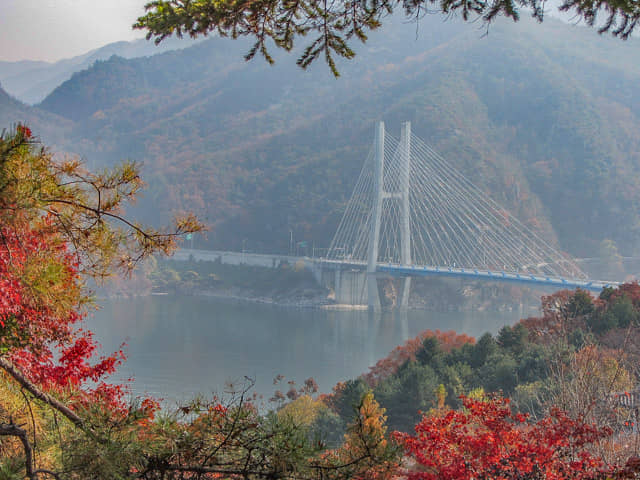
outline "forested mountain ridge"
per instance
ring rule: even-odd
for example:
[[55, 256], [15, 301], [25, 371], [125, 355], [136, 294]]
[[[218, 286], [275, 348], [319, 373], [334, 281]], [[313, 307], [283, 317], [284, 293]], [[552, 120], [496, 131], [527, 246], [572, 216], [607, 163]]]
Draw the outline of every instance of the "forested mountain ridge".
[[93, 50], [85, 54], [53, 62], [37, 61], [0, 61], [0, 82], [9, 93], [18, 99], [28, 104], [34, 104], [40, 102], [56, 87], [71, 77], [73, 73], [86, 69], [98, 60], [103, 60], [115, 55], [127, 58], [133, 58], [147, 56], [192, 45], [196, 41], [189, 39], [180, 39], [172, 38], [157, 47], [153, 42], [142, 40], [114, 42]]
[[75, 122], [67, 148], [106, 165], [124, 157], [144, 161], [149, 190], [140, 207], [145, 214], [160, 219], [172, 210], [193, 209], [214, 227], [206, 246], [237, 249], [242, 241], [251, 250], [286, 250], [292, 230], [296, 239], [327, 246], [372, 140], [374, 122], [382, 118], [396, 135], [401, 121], [412, 120], [414, 132], [515, 214], [575, 256], [596, 256], [602, 239], [612, 238], [626, 255], [638, 252], [640, 190], [638, 186], [640, 103], [632, 94], [640, 78], [637, 41], [622, 42], [550, 20], [541, 25], [524, 20], [515, 25], [505, 22], [492, 26], [486, 38], [476, 27], [428, 17], [419, 26], [417, 41], [415, 25], [391, 24], [375, 33], [353, 62], [339, 66], [343, 77], [335, 81], [323, 65], [314, 65], [308, 73], [295, 68], [293, 55], [277, 54], [274, 68], [258, 58], [246, 64], [242, 58], [250, 46], [246, 42], [215, 38], [181, 51], [130, 60], [113, 57], [73, 76], [44, 100], [39, 107]]
[[71, 134], [73, 122], [57, 115], [24, 104], [7, 93], [0, 83], [0, 126], [0, 131], [9, 129], [20, 122], [28, 124], [37, 134], [46, 140], [49, 146], [55, 150], [62, 151], [66, 150], [68, 145], [68, 139]]

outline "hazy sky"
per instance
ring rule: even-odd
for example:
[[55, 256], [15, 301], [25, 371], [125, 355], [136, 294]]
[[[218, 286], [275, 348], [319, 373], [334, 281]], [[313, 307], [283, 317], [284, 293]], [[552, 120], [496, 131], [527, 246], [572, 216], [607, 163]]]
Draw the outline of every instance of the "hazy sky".
[[[0, 60], [16, 61], [24, 59], [54, 61], [82, 54], [111, 42], [144, 37], [144, 32], [131, 30], [131, 26], [144, 12], [144, 6], [147, 0], [0, 0]], [[557, 4], [559, 0], [548, 0], [547, 5]], [[547, 11], [552, 14], [557, 13], [551, 6]]]
[[111, 42], [144, 37], [144, 32], [130, 30], [131, 26], [144, 11], [143, 7], [147, 0], [0, 0], [0, 60], [16, 60], [27, 59], [52, 61], [81, 54]]

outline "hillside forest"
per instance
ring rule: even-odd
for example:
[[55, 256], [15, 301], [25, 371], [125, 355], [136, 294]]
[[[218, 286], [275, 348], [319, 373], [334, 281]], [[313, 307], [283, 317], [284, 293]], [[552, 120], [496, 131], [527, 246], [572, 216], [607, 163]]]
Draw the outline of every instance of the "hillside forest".
[[539, 25], [526, 19], [493, 23], [486, 36], [472, 24], [428, 16], [415, 29], [395, 18], [381, 32], [374, 32], [353, 61], [339, 63], [341, 77], [337, 81], [322, 64], [303, 71], [294, 65], [295, 54], [276, 53], [273, 67], [257, 57], [249, 63], [242, 58], [250, 46], [242, 41], [214, 37], [184, 49], [138, 58], [111, 57], [73, 75], [32, 108], [0, 92], [0, 119], [6, 126], [19, 119], [28, 122], [55, 151], [81, 155], [93, 169], [107, 167], [128, 158], [140, 162], [148, 188], [131, 214], [155, 225], [176, 212], [193, 211], [212, 228], [195, 239], [197, 248], [242, 249], [260, 252], [287, 252], [291, 238], [320, 248], [328, 246], [373, 139], [374, 122], [384, 119], [391, 134], [398, 133], [400, 121], [411, 120], [415, 132], [488, 194], [548, 240], [575, 257], [632, 256], [638, 253], [638, 191], [636, 183], [638, 105], [634, 90], [638, 77], [636, 41], [622, 42], [550, 19]]

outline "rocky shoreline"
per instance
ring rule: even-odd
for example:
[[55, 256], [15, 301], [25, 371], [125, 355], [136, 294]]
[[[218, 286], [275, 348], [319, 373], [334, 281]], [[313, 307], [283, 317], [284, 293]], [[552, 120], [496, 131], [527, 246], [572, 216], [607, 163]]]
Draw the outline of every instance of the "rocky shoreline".
[[[351, 305], [335, 303], [327, 293], [307, 290], [303, 292], [294, 292], [290, 295], [276, 294], [277, 295], [261, 294], [237, 287], [222, 289], [199, 290], [168, 292], [150, 292], [149, 295], [169, 295], [173, 294], [203, 296], [210, 297], [234, 303], [240, 303], [247, 302], [287, 308], [319, 309], [347, 311], [352, 310], [367, 310], [367, 305]], [[524, 315], [535, 315], [537, 306], [533, 307], [528, 303], [519, 303], [509, 304], [492, 302], [488, 300], [478, 303], [467, 303], [455, 305], [431, 302], [422, 297], [413, 298], [409, 306], [409, 310], [436, 311], [493, 311], [500, 312], [519, 310]]]
[[[213, 275], [202, 272], [198, 275], [191, 271], [181, 271], [181, 277], [172, 283], [152, 281], [145, 275], [138, 275], [126, 281], [111, 283], [110, 288], [100, 289], [100, 296], [111, 298], [169, 294], [209, 296], [232, 302], [247, 302], [291, 308], [316, 308], [332, 310], [367, 310], [367, 305], [345, 305], [336, 303], [331, 289], [319, 285], [307, 271], [286, 271], [252, 268], [216, 266], [220, 268], [226, 268], [227, 272], [217, 272]], [[410, 310], [453, 312], [458, 311], [519, 311], [523, 316], [536, 315], [541, 295], [546, 293], [526, 288], [476, 282], [465, 282], [441, 279], [414, 279], [409, 306]], [[383, 309], [390, 309], [394, 307], [398, 289], [389, 278], [382, 285]], [[202, 279], [211, 280], [206, 283]]]

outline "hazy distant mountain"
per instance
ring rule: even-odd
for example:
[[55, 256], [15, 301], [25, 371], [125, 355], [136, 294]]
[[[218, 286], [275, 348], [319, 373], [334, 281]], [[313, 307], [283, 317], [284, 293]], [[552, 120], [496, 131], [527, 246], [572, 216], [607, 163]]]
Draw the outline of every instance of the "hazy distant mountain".
[[392, 24], [375, 33], [354, 61], [341, 65], [342, 78], [333, 80], [324, 65], [316, 65], [309, 73], [298, 70], [291, 55], [278, 54], [274, 68], [259, 59], [246, 63], [241, 59], [249, 44], [214, 38], [184, 50], [136, 59], [111, 58], [73, 76], [42, 101], [41, 108], [74, 122], [68, 148], [106, 165], [123, 158], [143, 160], [149, 188], [140, 208], [149, 218], [160, 219], [179, 209], [193, 210], [214, 226], [207, 245], [223, 248], [287, 249], [290, 230], [296, 239], [327, 247], [372, 140], [374, 121], [385, 119], [388, 130], [397, 134], [401, 120], [412, 120], [414, 132], [426, 140], [456, 167], [551, 241], [577, 256], [595, 255], [603, 238], [613, 238], [625, 253], [639, 252], [640, 219], [640, 97], [635, 95], [640, 79], [640, 46], [636, 41], [622, 42], [550, 20], [541, 25], [524, 20], [515, 25], [505, 21], [492, 26], [486, 38], [476, 26], [427, 17], [420, 23], [417, 41], [415, 25]]
[[56, 115], [27, 105], [12, 97], [0, 87], [0, 131], [10, 128], [19, 122], [28, 124], [36, 134], [46, 140], [47, 144], [55, 150], [61, 151], [65, 149], [68, 144], [68, 139], [71, 134], [73, 123], [69, 120]]
[[82, 55], [52, 63], [39, 61], [20, 61], [14, 62], [0, 61], [0, 83], [6, 91], [16, 98], [28, 104], [34, 104], [40, 102], [55, 88], [70, 78], [73, 73], [84, 69], [90, 66], [97, 60], [104, 60], [114, 55], [126, 58], [131, 58], [148, 56], [167, 51], [185, 48], [197, 42], [190, 39], [179, 40], [172, 38], [156, 47], [152, 41], [140, 40], [128, 42], [124, 41], [112, 43]]

